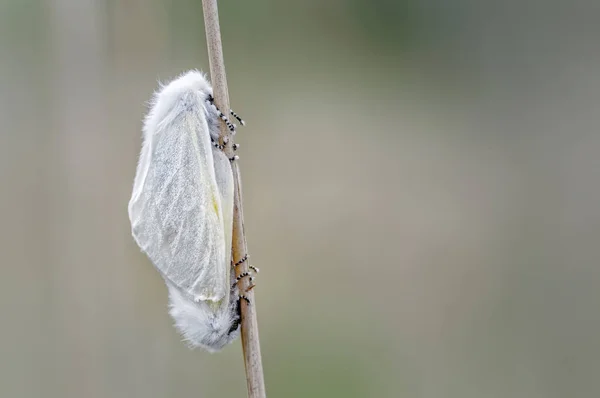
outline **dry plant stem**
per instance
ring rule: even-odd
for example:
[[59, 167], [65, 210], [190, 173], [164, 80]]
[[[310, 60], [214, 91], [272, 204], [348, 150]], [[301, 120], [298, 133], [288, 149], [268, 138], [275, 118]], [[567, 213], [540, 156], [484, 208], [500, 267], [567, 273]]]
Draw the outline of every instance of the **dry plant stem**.
[[[242, 320], [241, 325], [241, 336], [249, 398], [266, 398], [256, 311], [256, 303], [253, 290], [246, 292], [249, 282], [249, 278], [244, 278], [239, 283], [240, 291], [248, 297], [252, 304], [248, 305], [245, 300], [241, 301]], [[211, 80], [213, 87], [213, 95], [216, 104], [226, 115], [230, 108], [227, 83], [224, 64], [217, 5], [217, 0], [202, 0], [210, 66]], [[234, 181], [234, 202], [232, 256], [235, 264], [247, 254], [247, 245], [244, 228], [242, 201], [242, 191], [240, 174], [237, 162], [231, 163]], [[222, 145], [224, 137], [229, 138], [224, 150], [229, 158], [233, 157], [233, 137], [225, 124], [221, 122], [220, 140]], [[249, 262], [248, 260], [236, 268], [236, 276], [248, 270]]]

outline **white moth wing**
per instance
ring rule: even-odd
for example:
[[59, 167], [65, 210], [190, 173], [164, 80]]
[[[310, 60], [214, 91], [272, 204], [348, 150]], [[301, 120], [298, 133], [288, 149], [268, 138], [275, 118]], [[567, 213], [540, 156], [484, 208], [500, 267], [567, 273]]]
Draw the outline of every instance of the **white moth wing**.
[[205, 111], [200, 98], [193, 98], [191, 107], [184, 106], [178, 113], [176, 107], [158, 124], [146, 126], [145, 138], [129, 207], [129, 213], [134, 239], [166, 279], [195, 300], [228, 301], [231, 244], [231, 219], [232, 205], [223, 207], [224, 190], [229, 196], [229, 183], [217, 182], [226, 180], [222, 172], [217, 179]]
[[231, 268], [232, 244], [233, 220], [234, 185], [231, 163], [225, 154], [220, 150], [213, 147], [213, 154], [215, 175], [221, 198], [225, 243], [225, 249], [227, 269], [227, 280], [231, 279], [229, 273]]

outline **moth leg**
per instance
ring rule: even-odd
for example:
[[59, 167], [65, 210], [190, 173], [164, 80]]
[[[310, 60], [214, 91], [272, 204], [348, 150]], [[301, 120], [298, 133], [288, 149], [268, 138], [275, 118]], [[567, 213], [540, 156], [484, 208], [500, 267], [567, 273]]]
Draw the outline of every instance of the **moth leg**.
[[246, 255], [232, 266], [236, 267], [242, 264], [247, 261], [247, 260], [249, 256], [247, 253]]
[[[211, 144], [216, 148], [220, 150], [224, 150], [225, 146], [220, 144], [217, 142], [211, 137]], [[231, 158], [229, 158], [229, 161], [232, 162], [239, 159], [239, 156], [236, 155]], [[233, 149], [234, 151], [238, 149], [239, 148], [239, 144], [233, 144]], [[227, 137], [224, 137], [223, 141], [225, 145], [228, 141]]]
[[232, 289], [236, 287], [236, 286], [243, 278], [248, 277], [249, 279], [250, 286], [244, 290], [247, 292], [251, 290], [256, 286], [254, 283], [254, 276], [249, 272], [243, 272], [238, 276], [232, 286]]
[[211, 142], [214, 147], [218, 149], [223, 150], [224, 148], [224, 146], [219, 144], [220, 143], [216, 142], [211, 136]]
[[[246, 289], [246, 293], [252, 289], [257, 285], [253, 284], [254, 278], [251, 273], [247, 272], [242, 272], [236, 279], [234, 286], [242, 279], [245, 277], [249, 277], [250, 282], [250, 286]], [[243, 258], [234, 264], [231, 265], [235, 268], [247, 261], [249, 256], [245, 255]], [[248, 268], [253, 270], [257, 273], [259, 271], [257, 267], [252, 266], [248, 266], [250, 267]]]
[[251, 303], [247, 296], [243, 295], [239, 295], [238, 303], [241, 302], [242, 299], [246, 301], [249, 306]]
[[230, 113], [239, 121], [242, 126], [245, 126], [245, 123], [243, 119], [231, 109], [230, 108]]
[[[220, 150], [224, 150], [225, 146], [220, 144], [211, 137], [211, 144], [216, 148]], [[236, 155], [229, 159], [231, 163], [232, 162], [240, 158]], [[239, 147], [239, 144], [233, 144], [232, 148], [235, 152]], [[225, 137], [223, 139], [224, 144], [227, 144], [229, 138]]]
[[244, 272], [237, 276], [236, 279], [236, 283], [240, 281], [241, 279], [245, 277], [249, 277], [249, 281], [252, 283], [254, 278], [253, 277], [249, 272]]
[[[256, 286], [253, 284], [254, 278], [249, 272], [243, 272], [245, 273], [241, 273], [236, 279], [233, 285], [232, 286], [232, 290], [243, 278], [248, 277], [252, 288], [253, 287]], [[250, 288], [247, 289], [247, 290], [248, 291]]]
[[[241, 260], [234, 264], [232, 265], [235, 267], [236, 267], [242, 264], [248, 260], [249, 255], [245, 255]], [[252, 270], [256, 273], [259, 273], [260, 270], [257, 267], [250, 265], [247, 267]]]
[[235, 124], [231, 123], [226, 115], [218, 108], [214, 102], [214, 98], [210, 94], [205, 101], [207, 102], [211, 105], [217, 110], [219, 118], [224, 121], [227, 126], [233, 135], [236, 133], [235, 128]]

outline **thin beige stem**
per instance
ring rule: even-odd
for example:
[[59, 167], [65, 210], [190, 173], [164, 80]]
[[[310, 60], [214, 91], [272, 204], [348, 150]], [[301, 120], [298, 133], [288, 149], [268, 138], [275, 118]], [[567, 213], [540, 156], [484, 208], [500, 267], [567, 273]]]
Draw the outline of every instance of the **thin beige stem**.
[[[256, 303], [253, 290], [245, 292], [249, 285], [249, 278], [243, 278], [240, 282], [240, 291], [248, 297], [251, 303], [249, 306], [243, 299], [241, 305], [242, 318], [241, 329], [241, 336], [249, 398], [266, 398], [256, 311]], [[211, 81], [213, 86], [213, 94], [216, 104], [224, 113], [228, 113], [230, 108], [220, 31], [217, 3], [217, 0], [202, 0], [210, 66]], [[235, 186], [234, 197], [234, 208], [232, 254], [234, 264], [248, 254], [244, 227], [242, 201], [242, 189], [238, 162], [234, 161], [232, 167]], [[234, 156], [232, 145], [233, 137], [225, 124], [221, 122], [221, 144], [225, 138], [227, 142], [224, 151], [229, 158]], [[248, 260], [236, 268], [236, 276], [243, 272], [247, 272], [250, 264]]]

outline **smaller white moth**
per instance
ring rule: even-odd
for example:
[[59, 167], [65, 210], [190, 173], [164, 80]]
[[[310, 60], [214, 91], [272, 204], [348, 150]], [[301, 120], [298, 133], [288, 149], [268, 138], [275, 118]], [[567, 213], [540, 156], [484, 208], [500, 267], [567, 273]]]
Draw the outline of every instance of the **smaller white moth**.
[[[238, 337], [240, 324], [239, 303], [239, 294], [231, 262], [233, 206], [233, 177], [230, 162], [218, 145], [220, 117], [233, 132], [236, 127], [214, 106], [211, 86], [201, 72], [192, 70], [161, 87], [155, 94], [143, 128], [143, 142], [128, 211], [134, 239], [164, 278], [168, 288], [170, 311], [176, 326], [191, 347], [202, 347], [211, 352], [218, 350]], [[243, 123], [235, 113], [231, 113]]]

